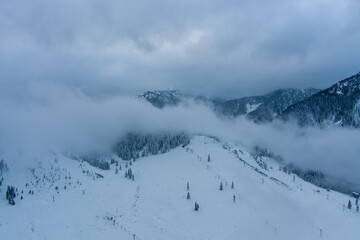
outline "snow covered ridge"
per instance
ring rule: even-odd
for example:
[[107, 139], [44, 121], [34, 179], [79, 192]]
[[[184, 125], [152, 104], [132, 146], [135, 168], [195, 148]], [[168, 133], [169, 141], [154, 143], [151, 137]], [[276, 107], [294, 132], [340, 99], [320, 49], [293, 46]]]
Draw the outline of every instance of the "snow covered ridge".
[[[225, 143], [212, 138], [201, 136], [194, 136], [187, 147], [180, 146], [164, 154], [141, 157], [135, 161], [123, 161], [115, 155], [108, 171], [93, 167], [84, 161], [76, 161], [61, 154], [48, 153], [26, 161], [21, 161], [25, 156], [4, 157], [9, 169], [2, 173], [3, 180], [0, 189], [0, 235], [2, 240], [13, 239], [185, 239], [280, 239], [358, 239], [360, 232], [360, 217], [357, 207], [358, 203], [354, 197], [317, 187], [284, 170], [279, 163], [271, 158], [263, 156], [254, 156], [246, 147], [229, 142]], [[6, 199], [7, 186], [13, 186], [15, 190], [15, 205], [10, 205]], [[195, 212], [195, 202], [198, 207]]]
[[290, 106], [281, 114], [280, 118], [284, 120], [295, 119], [300, 126], [306, 126], [311, 125], [315, 126], [334, 125], [359, 128], [360, 127], [357, 115], [358, 103], [360, 99], [360, 73], [345, 79], [322, 91], [302, 101]]

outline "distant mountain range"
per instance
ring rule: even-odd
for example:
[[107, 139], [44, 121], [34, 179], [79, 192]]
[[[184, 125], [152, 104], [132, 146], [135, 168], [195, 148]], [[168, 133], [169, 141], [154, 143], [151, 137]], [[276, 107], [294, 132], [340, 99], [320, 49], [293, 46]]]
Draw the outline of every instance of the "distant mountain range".
[[316, 89], [311, 88], [303, 90], [293, 89], [282, 89], [274, 91], [268, 94], [262, 96], [246, 97], [226, 101], [215, 104], [216, 112], [223, 114], [225, 116], [230, 116], [235, 117], [244, 115], [250, 119], [254, 120], [256, 122], [271, 121], [283, 111], [293, 104], [303, 100], [320, 91]]
[[258, 123], [272, 121], [275, 119], [286, 121], [293, 119], [301, 126], [305, 126], [309, 125], [316, 126], [332, 125], [356, 127], [360, 127], [360, 73], [359, 73], [337, 83], [329, 88], [322, 90], [311, 88], [302, 90], [296, 89], [279, 89], [265, 95], [259, 96], [244, 97], [230, 100], [215, 99], [211, 99], [199, 96], [195, 96], [183, 94], [176, 90], [147, 91], [139, 96], [158, 108], [162, 108], [168, 106], [176, 106], [181, 103], [191, 100], [203, 104], [210, 106], [219, 116], [223, 118], [243, 116]]

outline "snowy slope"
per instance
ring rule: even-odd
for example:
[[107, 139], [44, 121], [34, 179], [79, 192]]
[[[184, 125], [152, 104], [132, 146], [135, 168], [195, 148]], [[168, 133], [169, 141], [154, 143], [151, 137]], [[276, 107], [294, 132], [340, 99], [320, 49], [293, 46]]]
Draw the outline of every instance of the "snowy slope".
[[[360, 235], [360, 218], [355, 209], [355, 200], [351, 199], [353, 206], [351, 210], [346, 208], [350, 197], [333, 191], [329, 192], [301, 180], [293, 175], [280, 171], [277, 163], [270, 159], [262, 159], [268, 170], [262, 169], [245, 147], [231, 143], [220, 142], [204, 136], [195, 136], [186, 148], [179, 147], [165, 154], [138, 159], [130, 166], [135, 176], [135, 181], [124, 178], [125, 162], [120, 160], [121, 170], [115, 175], [116, 164], [112, 164], [109, 171], [101, 170], [58, 154], [48, 154], [26, 162], [8, 161], [9, 171], [4, 173], [4, 180], [0, 193], [0, 239], [176, 239], [358, 239]], [[18, 192], [24, 191], [23, 200], [16, 196], [16, 206], [8, 205], [5, 197], [6, 185], [12, 185], [18, 188]], [[191, 200], [186, 199], [187, 192], [186, 185], [189, 181]], [[198, 212], [194, 211], [194, 201], [199, 202], [200, 208]], [[224, 183], [224, 191], [219, 190], [220, 182]], [[209, 153], [211, 157], [210, 163], [206, 160]], [[230, 189], [233, 180], [235, 189]], [[34, 194], [28, 194], [28, 190], [33, 190]], [[234, 194], [236, 199], [234, 204], [233, 199]]]

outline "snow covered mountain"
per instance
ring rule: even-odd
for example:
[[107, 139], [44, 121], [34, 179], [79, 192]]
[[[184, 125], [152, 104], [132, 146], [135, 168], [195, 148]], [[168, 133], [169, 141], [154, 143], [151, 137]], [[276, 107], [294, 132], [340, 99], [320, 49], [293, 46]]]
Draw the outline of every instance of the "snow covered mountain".
[[243, 97], [243, 98], [228, 100], [218, 100], [208, 99], [201, 97], [195, 97], [188, 95], [184, 95], [176, 91], [163, 91], [147, 92], [139, 96], [145, 99], [157, 107], [161, 108], [165, 106], [175, 106], [184, 101], [191, 99], [210, 106], [220, 117], [232, 117], [245, 116], [249, 119], [259, 123], [280, 119], [286, 121], [295, 119], [300, 126], [305, 126], [309, 125], [316, 126], [330, 125], [360, 127], [360, 72], [337, 83], [330, 87], [324, 90], [320, 90], [312, 88], [303, 90], [295, 89], [280, 89], [265, 95], [259, 96]]
[[298, 124], [302, 126], [309, 125], [323, 125], [329, 124], [343, 126], [360, 127], [360, 73], [358, 73], [337, 83], [330, 87], [300, 102], [296, 103], [285, 110], [281, 115], [281, 119], [286, 120], [293, 118], [297, 120]]
[[234, 117], [244, 115], [253, 120], [257, 122], [271, 121], [276, 116], [286, 109], [288, 107], [293, 104], [303, 100], [311, 96], [320, 90], [310, 88], [305, 90], [293, 89], [280, 89], [272, 92], [268, 94], [262, 96], [246, 97], [238, 99], [234, 99], [217, 104], [216, 108], [218, 112], [226, 116], [230, 116]]
[[148, 91], [139, 95], [139, 97], [144, 99], [151, 103], [154, 107], [162, 108], [166, 106], [176, 106], [180, 103], [190, 100], [207, 105], [213, 109], [220, 117], [237, 117], [243, 115], [256, 122], [270, 121], [288, 107], [293, 104], [303, 100], [321, 91], [313, 88], [303, 90], [295, 89], [280, 89], [265, 95], [260, 96], [246, 97], [231, 100], [213, 99], [209, 99], [204, 97], [187, 95], [183, 94], [176, 90]]
[[177, 106], [181, 103], [185, 103], [188, 101], [192, 101], [198, 103], [207, 105], [212, 106], [210, 105], [215, 104], [222, 101], [221, 99], [209, 99], [205, 97], [199, 96], [195, 96], [187, 94], [184, 94], [177, 90], [159, 90], [157, 91], [147, 91], [143, 93], [141, 93], [138, 97], [147, 101], [153, 105], [153, 106], [158, 108], [171, 107]]
[[[193, 136], [188, 146], [180, 146], [164, 154], [141, 157], [135, 161], [124, 161], [115, 155], [104, 159], [109, 163], [109, 170], [104, 170], [94, 167], [79, 159], [75, 160], [67, 155], [52, 152], [34, 157], [18, 155], [1, 155], [8, 167], [3, 169], [0, 190], [0, 235], [2, 240], [13, 239], [180, 239], [337, 239], [357, 239], [360, 234], [360, 216], [356, 209], [356, 199], [340, 193], [323, 189], [311, 184], [284, 170], [279, 162], [272, 158], [257, 155], [242, 145], [203, 136]], [[5, 193], [9, 184], [16, 189], [15, 205], [9, 205], [5, 198]], [[199, 207], [198, 211], [194, 211], [195, 201]]]
[[160, 108], [162, 108], [166, 106], [175, 106], [179, 104], [185, 96], [178, 91], [176, 90], [160, 90], [158, 91], [147, 91], [139, 95], [139, 98], [143, 98], [149, 102], [154, 106]]

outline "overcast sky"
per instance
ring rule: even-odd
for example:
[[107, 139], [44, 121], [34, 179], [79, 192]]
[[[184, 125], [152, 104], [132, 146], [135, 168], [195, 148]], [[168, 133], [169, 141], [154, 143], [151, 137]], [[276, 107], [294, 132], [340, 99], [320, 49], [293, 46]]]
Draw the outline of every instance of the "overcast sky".
[[4, 97], [21, 99], [27, 97], [28, 87], [52, 84], [69, 87], [96, 97], [122, 94], [135, 95], [145, 90], [164, 89], [171, 88], [194, 94], [227, 98], [264, 93], [279, 88], [293, 87], [298, 88], [316, 87], [325, 88], [336, 82], [360, 71], [360, 0], [276, 0], [272, 1], [248, 0], [209, 1], [137, 0], [126, 1], [118, 0], [75, 0], [31, 0], [0, 0], [0, 94]]

